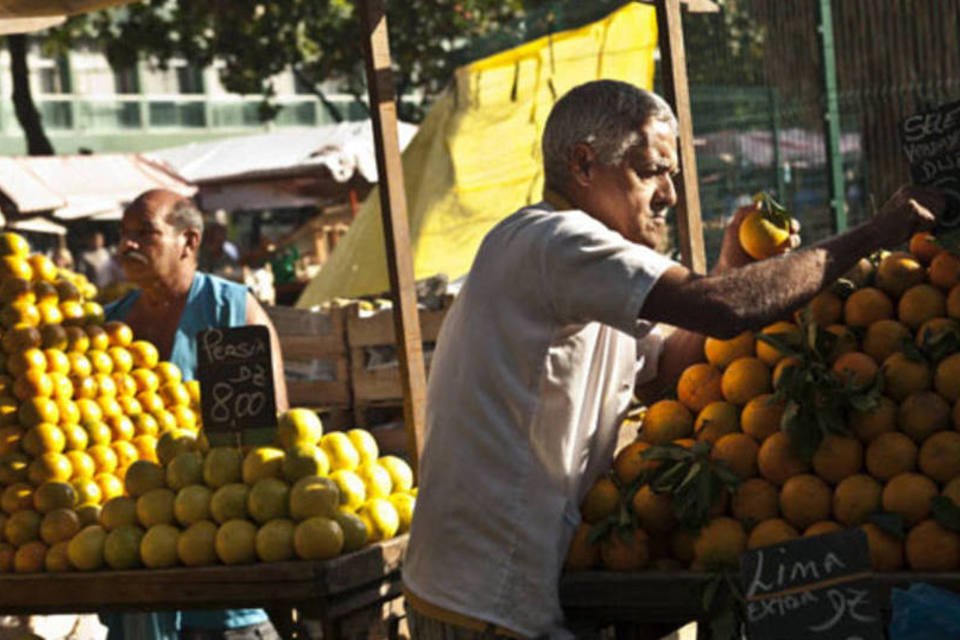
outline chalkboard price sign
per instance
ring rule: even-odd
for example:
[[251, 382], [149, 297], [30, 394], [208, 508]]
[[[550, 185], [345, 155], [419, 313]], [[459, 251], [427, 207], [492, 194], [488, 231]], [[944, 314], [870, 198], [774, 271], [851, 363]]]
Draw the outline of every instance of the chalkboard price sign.
[[960, 102], [953, 102], [930, 111], [909, 116], [902, 121], [900, 128], [902, 148], [910, 163], [911, 178], [917, 184], [934, 186], [941, 190], [947, 197], [947, 209], [937, 222], [940, 227], [947, 228], [960, 226]]
[[741, 577], [744, 590], [748, 635], [756, 640], [808, 640], [813, 637], [841, 640], [883, 640], [885, 636], [874, 587], [866, 535], [862, 530], [852, 529], [836, 533], [800, 539], [777, 545], [751, 550], [741, 556]]
[[201, 406], [204, 428], [208, 433], [241, 432], [246, 429], [276, 428], [276, 405], [273, 382], [270, 336], [266, 326], [247, 326], [202, 331], [197, 335], [198, 373], [201, 390]]

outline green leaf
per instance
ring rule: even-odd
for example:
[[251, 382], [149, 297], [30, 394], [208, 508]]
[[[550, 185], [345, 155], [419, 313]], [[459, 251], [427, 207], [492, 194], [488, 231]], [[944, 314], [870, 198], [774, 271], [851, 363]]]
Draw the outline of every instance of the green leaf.
[[960, 531], [960, 508], [951, 499], [944, 496], [935, 496], [931, 502], [931, 506], [933, 518], [941, 525], [953, 531]]
[[852, 394], [848, 399], [850, 407], [859, 412], [870, 412], [878, 406], [878, 394]]
[[927, 358], [921, 349], [911, 340], [905, 337], [901, 342], [901, 352], [910, 360], [918, 362], [926, 362]]
[[597, 523], [592, 527], [588, 536], [588, 542], [591, 544], [595, 544], [609, 533], [616, 522], [615, 516], [610, 516]]
[[719, 460], [714, 462], [714, 472], [716, 476], [728, 490], [732, 492], [736, 490], [742, 482], [739, 476], [736, 475], [728, 466], [725, 461]]
[[793, 334], [783, 333], [773, 333], [769, 334], [761, 333], [756, 333], [756, 339], [766, 343], [773, 347], [778, 351], [786, 356], [800, 357], [801, 353], [796, 346], [787, 341], [793, 337]]
[[675, 444], [666, 444], [664, 445], [654, 445], [643, 451], [640, 455], [644, 460], [661, 461], [681, 461], [690, 458], [690, 451], [685, 448]]
[[680, 491], [691, 484], [704, 469], [704, 465], [701, 461], [691, 465], [687, 474], [678, 486], [676, 491]]
[[868, 516], [868, 521], [873, 523], [885, 532], [895, 537], [902, 541], [906, 536], [906, 529], [904, 519], [902, 515], [888, 512], [877, 512]]
[[701, 606], [703, 611], [708, 612], [712, 610], [715, 604], [719, 589], [722, 584], [722, 575], [718, 573], [712, 576], [702, 588], [701, 599]]

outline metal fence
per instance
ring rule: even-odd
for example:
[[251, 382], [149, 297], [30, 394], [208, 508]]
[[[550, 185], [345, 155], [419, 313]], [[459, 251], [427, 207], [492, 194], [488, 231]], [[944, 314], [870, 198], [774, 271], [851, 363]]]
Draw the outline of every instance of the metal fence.
[[[834, 233], [826, 123], [829, 104], [825, 81], [824, 47], [833, 47], [835, 55], [836, 104], [839, 110], [838, 165], [842, 178], [839, 190], [849, 225], [863, 220], [908, 178], [908, 166], [899, 144], [898, 125], [904, 116], [960, 98], [960, 51], [955, 45], [960, 28], [960, 0], [719, 0], [722, 10], [719, 14], [686, 14], [684, 21], [701, 192], [709, 258], [716, 258], [722, 220], [744, 199], [761, 188], [775, 192], [803, 223], [806, 243]], [[833, 39], [821, 37], [824, 19], [831, 21]]]

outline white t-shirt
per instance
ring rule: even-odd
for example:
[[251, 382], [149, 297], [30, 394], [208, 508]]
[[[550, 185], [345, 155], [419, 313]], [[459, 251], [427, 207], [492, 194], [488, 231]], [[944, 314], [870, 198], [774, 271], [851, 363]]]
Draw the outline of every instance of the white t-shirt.
[[637, 319], [644, 299], [660, 275], [676, 263], [646, 247], [631, 242], [582, 211], [556, 211], [544, 203], [521, 210], [499, 223], [484, 239], [467, 280], [446, 317], [430, 367], [425, 442], [420, 464], [420, 489], [403, 574], [406, 589], [437, 606], [506, 627], [530, 636], [566, 637], [557, 589], [565, 553], [580, 519], [578, 505], [595, 479], [609, 467], [617, 437], [617, 425], [631, 398], [634, 384], [654, 378], [662, 340], [650, 323]]

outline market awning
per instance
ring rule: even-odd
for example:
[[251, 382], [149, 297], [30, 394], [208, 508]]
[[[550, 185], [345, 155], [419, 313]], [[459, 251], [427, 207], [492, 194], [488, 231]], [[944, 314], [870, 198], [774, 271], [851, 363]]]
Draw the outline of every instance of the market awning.
[[0, 190], [10, 201], [19, 215], [50, 211], [56, 219], [68, 220], [109, 215], [115, 219], [124, 206], [141, 193], [150, 189], [164, 188], [186, 196], [195, 194], [195, 187], [168, 169], [142, 156], [134, 154], [104, 154], [100, 155], [42, 156], [0, 158]]
[[26, 18], [0, 18], [0, 35], [5, 35], [34, 32], [57, 26], [65, 21], [65, 16], [58, 17]]
[[[371, 184], [378, 180], [371, 121], [365, 120], [236, 137], [163, 149], [149, 153], [148, 157], [164, 162], [186, 179], [198, 185], [214, 182], [234, 182], [312, 174], [321, 170], [334, 180], [343, 184], [358, 174]], [[405, 148], [418, 129], [415, 125], [398, 122], [398, 136], [401, 149]]]
[[33, 217], [6, 222], [6, 228], [26, 232], [40, 233], [52, 235], [63, 236], [67, 235], [67, 228], [42, 217]]

